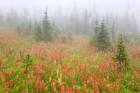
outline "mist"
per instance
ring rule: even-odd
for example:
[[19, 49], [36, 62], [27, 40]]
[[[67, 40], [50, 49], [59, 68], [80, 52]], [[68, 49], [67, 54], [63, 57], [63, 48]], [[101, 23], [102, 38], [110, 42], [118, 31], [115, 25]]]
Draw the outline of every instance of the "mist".
[[[81, 23], [86, 23], [88, 29], [87, 32], [92, 32], [96, 20], [98, 19], [99, 21], [104, 20], [109, 24], [107, 28], [110, 29], [113, 22], [114, 21], [115, 21], [116, 29], [116, 31], [124, 31], [131, 32], [134, 30], [135, 30], [139, 31], [140, 27], [140, 14], [138, 11], [140, 10], [140, 6], [139, 5], [140, 1], [136, 0], [89, 0], [11, 0], [0, 0], [0, 10], [5, 19], [3, 20], [6, 20], [8, 14], [9, 14], [9, 16], [11, 11], [15, 13], [12, 13], [20, 19], [26, 19], [24, 18], [20, 18], [24, 16], [28, 20], [33, 21], [37, 21], [41, 23], [44, 13], [45, 10], [47, 9], [49, 20], [51, 20], [51, 23], [56, 25], [57, 26], [62, 30], [62, 29], [66, 31], [70, 30], [71, 29], [72, 31], [77, 30], [81, 31], [83, 33], [80, 28], [83, 27]], [[84, 17], [88, 17], [87, 19]], [[131, 31], [127, 31], [130, 30], [131, 28]], [[17, 22], [18, 24], [20, 23], [18, 22]], [[84, 21], [86, 20], [87, 22]]]
[[137, 11], [140, 10], [140, 6], [139, 5], [140, 1], [138, 0], [105, 0], [11, 0], [0, 0], [0, 10], [4, 12], [13, 9], [19, 12], [22, 12], [25, 8], [29, 10], [32, 15], [32, 17], [34, 13], [39, 15], [39, 11], [43, 12], [47, 7], [50, 16], [54, 15], [58, 11], [63, 13], [63, 15], [66, 15], [71, 14], [75, 7], [80, 12], [86, 9], [91, 12], [93, 13], [96, 12], [100, 14], [110, 15], [111, 14], [118, 16], [123, 16], [127, 14], [125, 13], [129, 13], [129, 15], [135, 15], [139, 20], [140, 13]]
[[140, 93], [140, 0], [0, 0], [0, 93]]

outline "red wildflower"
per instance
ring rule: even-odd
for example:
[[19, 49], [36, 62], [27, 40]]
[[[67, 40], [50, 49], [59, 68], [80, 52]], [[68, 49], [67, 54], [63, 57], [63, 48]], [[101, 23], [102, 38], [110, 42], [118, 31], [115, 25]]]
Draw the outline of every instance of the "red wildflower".
[[64, 93], [65, 88], [64, 85], [61, 85], [61, 93]]
[[79, 64], [79, 68], [81, 71], [86, 69], [87, 68], [87, 64], [81, 64], [83, 63]]
[[95, 89], [96, 93], [100, 93], [99, 90], [98, 86], [97, 85]]
[[81, 89], [81, 87], [79, 85], [77, 88], [77, 92], [80, 93]]
[[35, 73], [37, 76], [42, 78], [45, 74], [44, 67], [42, 65], [38, 64], [39, 65], [35, 65], [33, 68], [35, 72]]
[[13, 85], [14, 83], [14, 81], [13, 80], [9, 80], [10, 85]]
[[56, 60], [63, 56], [63, 53], [62, 52], [57, 50], [58, 51], [54, 50], [53, 51], [49, 51], [48, 53], [48, 57], [51, 59]]
[[5, 84], [6, 93], [7, 92], [9, 91], [9, 87], [8, 84]]
[[45, 86], [46, 86], [45, 82], [43, 80], [37, 79], [35, 82], [35, 84], [36, 88], [40, 91], [45, 90]]
[[67, 72], [67, 70], [68, 68], [66, 64], [63, 64], [62, 67], [62, 69], [65, 75]]
[[98, 80], [98, 84], [101, 85], [102, 83], [102, 79], [100, 77]]
[[74, 77], [75, 72], [74, 71], [71, 67], [69, 70], [69, 75], [70, 77]]
[[102, 72], [104, 68], [105, 67], [101, 64], [99, 64], [98, 67], [100, 72]]
[[71, 92], [73, 88], [70, 86], [66, 86], [66, 93], [71, 93]]

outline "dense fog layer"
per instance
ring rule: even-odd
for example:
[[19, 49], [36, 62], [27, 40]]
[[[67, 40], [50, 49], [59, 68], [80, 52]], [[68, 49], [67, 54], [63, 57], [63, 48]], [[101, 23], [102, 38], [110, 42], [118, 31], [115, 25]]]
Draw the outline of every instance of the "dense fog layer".
[[140, 1], [138, 0], [0, 0], [0, 6], [1, 10], [5, 11], [5, 9], [8, 10], [12, 8], [13, 9], [15, 9], [21, 11], [24, 9], [22, 8], [27, 8], [31, 11], [29, 12], [36, 12], [38, 10], [43, 10], [47, 7], [49, 8], [49, 12], [51, 13], [55, 13], [57, 11], [55, 10], [62, 9], [60, 10], [66, 13], [71, 12], [72, 9], [73, 11], [73, 8], [77, 7], [80, 11], [84, 9], [87, 9], [93, 12], [95, 10], [101, 13], [106, 13], [106, 14], [110, 13], [114, 13], [116, 14], [118, 13], [123, 15], [125, 11], [126, 12], [129, 11], [131, 13], [135, 13], [136, 15], [140, 15], [140, 13], [137, 11], [140, 9], [139, 5]]
[[[4, 20], [10, 19], [13, 15], [12, 19], [18, 21], [15, 19], [22, 19], [22, 21], [26, 19], [32, 21], [37, 21], [41, 22], [45, 10], [48, 9], [48, 14], [52, 24], [53, 23], [62, 29], [77, 31], [82, 31], [80, 32], [85, 33], [81, 30], [87, 30], [88, 32], [92, 32], [94, 25], [97, 20], [105, 20], [108, 25], [108, 29], [111, 29], [113, 24], [115, 25], [115, 30], [118, 31], [126, 31], [130, 32], [135, 31], [139, 31], [140, 19], [140, 12], [137, 10], [140, 10], [139, 4], [140, 2], [139, 0], [0, 0], [0, 11], [1, 19], [3, 16]], [[9, 15], [10, 17], [9, 19], [8, 17]], [[19, 24], [19, 22], [16, 23]]]

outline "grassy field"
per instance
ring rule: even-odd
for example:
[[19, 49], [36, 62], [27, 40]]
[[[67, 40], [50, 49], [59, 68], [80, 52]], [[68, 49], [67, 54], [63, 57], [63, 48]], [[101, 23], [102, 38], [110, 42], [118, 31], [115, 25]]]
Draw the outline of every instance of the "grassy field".
[[113, 53], [112, 51], [104, 52], [100, 52], [96, 50], [96, 48], [89, 46], [87, 37], [81, 36], [74, 38], [73, 42], [64, 44], [58, 40], [50, 44], [47, 44], [42, 42], [38, 43], [33, 40], [29, 37], [23, 35], [19, 35], [15, 32], [8, 29], [1, 29], [0, 36], [0, 93], [140, 93], [140, 48], [134, 45], [127, 45], [127, 50], [128, 50], [131, 67], [131, 70], [127, 72], [121, 72], [117, 71], [115, 63], [112, 59]]

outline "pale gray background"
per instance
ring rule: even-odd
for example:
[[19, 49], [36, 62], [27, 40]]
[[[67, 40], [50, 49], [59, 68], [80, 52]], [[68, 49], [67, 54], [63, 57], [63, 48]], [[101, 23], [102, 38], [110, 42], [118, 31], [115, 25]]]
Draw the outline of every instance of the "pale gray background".
[[139, 24], [140, 16], [140, 0], [0, 0], [0, 10], [5, 12], [11, 9], [14, 9], [22, 13], [23, 9], [28, 9], [33, 16], [40, 16], [42, 12], [47, 6], [48, 8], [49, 15], [53, 15], [57, 13], [59, 11], [65, 15], [71, 13], [75, 8], [79, 11], [86, 9], [92, 12], [96, 12], [100, 14], [104, 14], [107, 15], [111, 14], [115, 15], [119, 15], [123, 16], [127, 14], [129, 17], [129, 15], [132, 16], [132, 15], [136, 17]]

